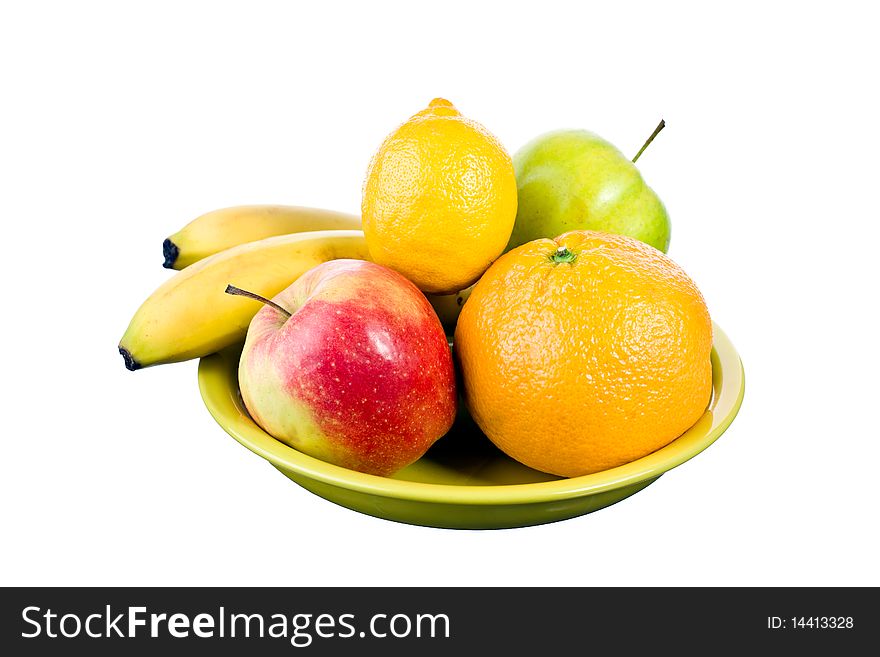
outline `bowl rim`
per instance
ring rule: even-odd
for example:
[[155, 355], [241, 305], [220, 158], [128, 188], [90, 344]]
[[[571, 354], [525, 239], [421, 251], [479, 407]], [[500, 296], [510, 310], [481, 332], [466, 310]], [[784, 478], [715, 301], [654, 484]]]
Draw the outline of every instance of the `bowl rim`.
[[237, 441], [278, 468], [329, 485], [368, 495], [442, 504], [509, 505], [557, 501], [596, 494], [640, 483], [655, 478], [694, 457], [718, 439], [736, 417], [744, 398], [745, 378], [741, 360], [728, 336], [713, 321], [713, 347], [712, 351], [713, 393], [707, 410], [697, 423], [669, 444], [639, 459], [617, 467], [585, 475], [545, 482], [517, 484], [462, 485], [416, 482], [363, 473], [325, 462], [298, 451], [269, 435], [237, 408], [238, 386], [230, 386], [230, 367], [237, 369], [240, 344], [201, 359], [198, 368], [199, 389], [207, 409], [218, 424]]

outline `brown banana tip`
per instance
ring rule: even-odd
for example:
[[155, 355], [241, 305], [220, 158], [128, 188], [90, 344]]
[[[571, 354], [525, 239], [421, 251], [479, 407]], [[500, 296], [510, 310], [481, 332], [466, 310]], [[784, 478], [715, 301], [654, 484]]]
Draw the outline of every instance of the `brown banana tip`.
[[119, 348], [119, 352], [123, 357], [125, 365], [128, 370], [133, 371], [140, 369], [142, 366], [138, 361], [133, 358], [129, 351], [124, 348], [120, 346]]
[[163, 267], [172, 269], [179, 255], [179, 248], [169, 238], [164, 240], [163, 245], [163, 252], [164, 260]]

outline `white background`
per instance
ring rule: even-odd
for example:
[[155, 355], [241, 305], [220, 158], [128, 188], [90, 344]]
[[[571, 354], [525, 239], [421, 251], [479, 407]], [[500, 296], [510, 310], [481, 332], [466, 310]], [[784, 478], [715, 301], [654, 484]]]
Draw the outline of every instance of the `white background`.
[[[724, 11], [707, 3], [463, 2], [428, 3], [42, 3], [4, 3], [0, 13], [0, 206], [4, 298], [0, 583], [23, 585], [880, 585], [877, 555], [878, 371], [878, 125], [876, 25], [866, 3], [739, 3]], [[547, 526], [492, 532], [450, 531], [400, 525], [351, 512], [304, 492], [225, 434], [208, 415], [197, 392], [195, 362], [128, 373], [115, 347], [141, 300], [171, 274], [161, 268], [161, 240], [201, 212], [238, 203], [278, 202], [359, 211], [361, 181], [371, 154], [388, 132], [436, 96], [444, 96], [495, 133], [512, 152], [544, 130], [588, 127], [633, 154], [662, 116], [669, 125], [640, 160], [641, 170], [666, 203], [674, 222], [670, 253], [700, 285], [713, 315], [740, 351], [748, 375], [745, 404], [731, 429], [714, 446], [632, 498], [595, 514]]]

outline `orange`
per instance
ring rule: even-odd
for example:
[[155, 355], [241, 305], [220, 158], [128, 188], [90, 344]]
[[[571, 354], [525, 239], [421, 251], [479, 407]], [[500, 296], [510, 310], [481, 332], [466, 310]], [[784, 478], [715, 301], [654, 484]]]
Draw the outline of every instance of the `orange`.
[[663, 253], [633, 238], [592, 231], [572, 231], [553, 240], [541, 239], [524, 244], [499, 258], [476, 284], [458, 319], [454, 346], [462, 372], [465, 401], [479, 427], [503, 452], [532, 468], [561, 476], [578, 476], [618, 466], [653, 452], [675, 439], [698, 420], [710, 402], [712, 326], [704, 298], [686, 273]]
[[377, 262], [402, 273], [425, 292], [439, 294], [455, 293], [473, 284], [505, 248], [512, 231], [517, 209], [517, 189], [511, 158], [499, 141], [480, 124], [464, 117], [449, 101], [437, 98], [388, 136], [372, 158], [363, 188], [362, 221], [370, 256]]

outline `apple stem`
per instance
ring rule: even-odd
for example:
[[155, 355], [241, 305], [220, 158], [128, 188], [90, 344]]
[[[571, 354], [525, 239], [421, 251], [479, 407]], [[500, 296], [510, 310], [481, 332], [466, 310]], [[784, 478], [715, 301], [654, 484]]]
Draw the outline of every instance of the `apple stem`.
[[231, 285], [227, 285], [225, 293], [236, 296], [240, 296], [252, 299], [263, 303], [277, 310], [282, 313], [287, 317], [291, 317], [292, 313], [273, 301], [252, 292], [247, 291]]
[[665, 126], [665, 122], [662, 118], [660, 122], [653, 132], [642, 146], [638, 152], [632, 160], [635, 164], [641, 155], [651, 143], [654, 139]]

